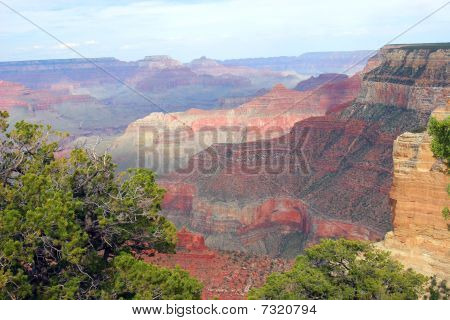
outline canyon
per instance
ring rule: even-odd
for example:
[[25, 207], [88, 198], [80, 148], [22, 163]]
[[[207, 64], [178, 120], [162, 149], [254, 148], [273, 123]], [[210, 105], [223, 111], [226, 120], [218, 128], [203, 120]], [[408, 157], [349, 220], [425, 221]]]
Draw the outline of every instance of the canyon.
[[431, 113], [441, 119], [449, 115], [448, 67], [450, 44], [420, 44], [416, 45], [388, 45], [376, 51], [309, 53], [296, 57], [284, 57], [228, 60], [221, 61], [202, 57], [185, 64], [166, 56], [149, 56], [137, 61], [125, 62], [114, 58], [0, 62], [0, 109], [10, 112], [13, 123], [22, 119], [39, 123], [50, 123], [56, 129], [70, 132], [73, 136], [66, 147], [70, 149], [83, 138], [104, 139], [99, 147], [110, 152], [121, 169], [143, 165], [158, 173], [158, 183], [166, 190], [161, 213], [174, 222], [178, 230], [177, 254], [164, 254], [153, 251], [141, 253], [144, 261], [167, 267], [181, 266], [204, 283], [203, 298], [244, 299], [250, 288], [262, 285], [269, 273], [287, 270], [292, 264], [292, 258], [323, 238], [341, 238], [367, 240], [386, 250], [405, 265], [426, 274], [449, 280], [449, 232], [440, 210], [449, 204], [446, 189], [448, 178], [441, 161], [432, 157], [426, 126]]
[[159, 173], [167, 173], [176, 169], [184, 168], [190, 157], [216, 143], [230, 143], [249, 142], [278, 137], [287, 133], [296, 122], [310, 117], [323, 115], [334, 107], [348, 103], [355, 98], [360, 88], [361, 76], [357, 74], [349, 78], [345, 76], [335, 79], [330, 79], [319, 88], [302, 91], [288, 89], [281, 84], [277, 84], [270, 91], [243, 104], [236, 108], [211, 110], [190, 109], [184, 112], [170, 113], [153, 113], [130, 124], [124, 134], [116, 140], [111, 151], [115, 159], [124, 167], [136, 166], [138, 157], [138, 144], [153, 158], [148, 160], [146, 166]]
[[164, 175], [159, 179], [167, 191], [162, 212], [179, 226], [185, 226], [204, 235], [206, 245], [214, 249], [231, 250], [276, 257], [291, 257], [302, 252], [303, 248], [325, 237], [342, 237], [375, 241], [380, 240], [392, 229], [392, 214], [389, 198], [393, 172], [392, 150], [394, 141], [402, 132], [424, 130], [431, 112], [436, 108], [446, 106], [448, 94], [447, 72], [449, 56], [448, 44], [431, 46], [394, 45], [383, 47], [369, 63], [362, 75], [361, 88], [353, 102], [332, 108], [326, 115], [312, 117], [296, 122], [288, 134], [266, 140], [240, 143], [217, 143], [191, 157], [188, 162], [189, 172]]
[[[353, 64], [359, 66], [352, 73], [360, 71], [366, 62], [360, 62], [364, 52], [351, 52], [317, 53], [304, 53], [303, 63], [319, 63], [323, 66], [318, 72], [310, 73], [304, 72], [293, 73], [288, 65], [278, 65], [276, 70], [259, 68], [231, 63], [202, 57], [186, 64], [164, 55], [149, 56], [137, 61], [122, 61], [115, 58], [64, 59], [0, 62], [0, 80], [21, 85], [30, 90], [47, 90], [47, 94], [86, 95], [93, 97], [110, 107], [121, 104], [123, 109], [133, 107], [139, 111], [137, 119], [153, 111], [159, 111], [152, 103], [126, 88], [124, 84], [131, 86], [147, 95], [158, 104], [169, 110], [184, 110], [190, 107], [207, 108], [218, 107], [220, 99], [254, 97], [262, 88], [269, 89], [279, 82], [291, 88], [308, 75], [317, 75], [328, 72], [343, 72], [346, 66]], [[146, 113], [142, 114], [138, 107], [144, 108]]]
[[0, 109], [10, 111], [12, 123], [26, 118], [30, 122], [51, 124], [55, 129], [69, 132], [73, 139], [84, 137], [100, 138], [108, 141], [124, 130], [130, 123], [155, 111], [170, 111], [185, 110], [192, 106], [202, 110], [220, 106], [232, 108], [240, 104], [264, 93], [264, 88], [269, 88], [278, 83], [292, 86], [305, 76], [240, 67], [226, 67], [212, 60], [202, 59], [196, 63], [184, 64], [167, 56], [149, 56], [137, 61], [126, 62], [111, 58], [81, 59], [65, 59], [7, 62], [0, 62]]
[[[240, 66], [226, 65], [221, 61], [202, 57], [185, 64], [165, 55], [153, 55], [134, 61], [122, 61], [112, 57], [83, 59], [64, 59], [0, 62], [0, 109], [9, 111], [12, 123], [25, 119], [31, 122], [51, 124], [55, 129], [69, 132], [76, 144], [99, 140], [104, 141], [102, 149], [107, 149], [111, 141], [125, 129], [132, 122], [156, 111], [172, 112], [190, 109], [231, 109], [266, 93], [277, 84], [282, 84], [287, 87], [292, 88], [300, 81], [307, 78], [307, 74], [297, 73], [281, 67], [277, 70], [254, 68], [250, 66]], [[342, 53], [336, 52], [337, 61], [333, 68], [338, 67], [342, 64], [339, 57], [345, 56], [345, 63], [354, 63], [360, 57], [347, 52]], [[317, 54], [313, 53], [307, 61], [316, 59]], [[325, 72], [332, 72], [325, 67]]]

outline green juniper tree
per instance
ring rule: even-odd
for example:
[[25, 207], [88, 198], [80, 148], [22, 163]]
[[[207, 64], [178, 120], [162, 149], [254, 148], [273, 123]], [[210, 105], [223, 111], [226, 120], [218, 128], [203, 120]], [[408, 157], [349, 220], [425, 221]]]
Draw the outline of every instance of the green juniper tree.
[[[447, 174], [450, 161], [450, 117], [440, 121], [432, 117], [429, 122], [428, 127], [428, 133], [432, 136], [431, 149], [435, 157], [443, 160], [447, 166]], [[442, 214], [445, 220], [450, 219], [450, 211], [448, 207], [446, 207], [442, 210]], [[450, 183], [447, 187], [447, 193], [450, 197]], [[450, 225], [448, 225], [449, 231], [450, 229]]]
[[337, 240], [325, 239], [319, 244], [306, 249], [304, 255], [298, 256], [292, 269], [281, 273], [274, 273], [269, 276], [266, 282], [261, 288], [253, 289], [249, 294], [249, 299], [343, 299], [347, 300], [372, 299], [418, 299], [421, 295], [427, 278], [410, 270], [404, 270], [402, 265], [390, 258], [389, 253], [376, 249], [369, 243], [342, 239]]
[[447, 165], [450, 163], [450, 117], [440, 121], [432, 117], [429, 122], [428, 127], [428, 131], [432, 138], [431, 148], [433, 153], [436, 157], [444, 160]]
[[201, 286], [197, 280], [190, 278], [186, 272], [179, 269], [171, 270], [150, 265], [135, 259], [132, 253], [144, 246], [164, 252], [174, 252], [176, 238], [176, 231], [174, 225], [158, 214], [164, 191], [156, 185], [154, 173], [144, 169], [134, 169], [122, 174], [116, 174], [116, 167], [108, 154], [98, 155], [91, 151], [83, 149], [74, 149], [68, 157], [55, 157], [61, 135], [44, 126], [19, 121], [12, 130], [8, 130], [8, 113], [0, 112], [0, 299], [96, 299], [100, 298], [117, 299], [121, 298], [170, 299], [200, 299]]

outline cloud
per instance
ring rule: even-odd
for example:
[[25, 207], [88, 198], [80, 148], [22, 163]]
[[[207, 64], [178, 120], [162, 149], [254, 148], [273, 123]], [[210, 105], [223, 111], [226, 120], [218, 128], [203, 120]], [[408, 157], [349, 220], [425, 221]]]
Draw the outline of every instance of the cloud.
[[120, 50], [128, 50], [133, 48], [134, 47], [136, 46], [131, 44], [130, 44], [126, 44], [119, 47]]
[[[369, 0], [365, 1], [353, 0], [336, 1], [332, 0], [311, 1], [295, 0], [280, 0], [276, 2], [267, 0], [227, 0], [205, 1], [198, 0], [140, 1], [127, 0], [65, 1], [42, 0], [38, 3], [31, 0], [9, 0], [12, 6], [18, 6], [21, 13], [64, 42], [70, 39], [73, 47], [80, 47], [80, 51], [91, 56], [108, 56], [119, 54], [118, 58], [133, 59], [164, 52], [184, 61], [203, 55], [220, 58], [285, 55], [297, 55], [306, 51], [373, 49], [379, 47], [441, 5], [443, 0]], [[14, 47], [32, 47], [33, 42], [48, 43], [41, 51], [46, 48], [50, 58], [57, 48], [59, 54], [69, 54], [63, 45], [57, 45], [46, 35], [27, 22], [0, 7], [0, 59], [10, 59], [15, 56]], [[448, 7], [409, 32], [397, 41], [404, 42], [448, 41]], [[30, 48], [30, 59], [36, 53]]]
[[80, 46], [80, 44], [79, 43], [69, 42], [68, 43], [62, 44], [61, 43], [57, 45], [53, 46], [52, 45], [52, 49], [70, 49], [67, 47], [75, 48]]

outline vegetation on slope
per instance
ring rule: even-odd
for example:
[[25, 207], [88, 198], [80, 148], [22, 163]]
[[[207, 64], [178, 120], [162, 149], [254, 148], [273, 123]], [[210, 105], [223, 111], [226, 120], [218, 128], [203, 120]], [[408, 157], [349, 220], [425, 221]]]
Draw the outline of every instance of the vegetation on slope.
[[[434, 118], [430, 119], [428, 127], [428, 131], [432, 138], [431, 149], [435, 157], [443, 160], [446, 164], [448, 169], [450, 161], [450, 117], [440, 121]], [[445, 207], [442, 212], [443, 216], [446, 220], [450, 219], [450, 211], [448, 207]], [[447, 192], [450, 197], [450, 183], [447, 187]], [[448, 225], [449, 229], [450, 231], [450, 225]]]
[[319, 244], [306, 249], [304, 255], [298, 256], [294, 266], [291, 270], [281, 273], [274, 273], [268, 277], [266, 284], [260, 288], [252, 290], [249, 294], [249, 299], [343, 299], [347, 300], [372, 299], [418, 299], [421, 295], [427, 278], [409, 269], [405, 271], [399, 262], [393, 260], [387, 252], [376, 249], [369, 243], [342, 239], [337, 240], [325, 239]]
[[51, 131], [49, 127], [19, 121], [12, 130], [8, 131], [8, 113], [0, 112], [0, 299], [130, 299], [134, 298], [159, 299], [199, 299], [201, 292], [201, 286], [198, 281], [189, 277], [187, 273], [179, 269], [171, 270], [149, 265], [135, 259], [131, 252], [140, 249], [141, 245], [164, 252], [174, 251], [176, 239], [175, 226], [158, 214], [164, 191], [156, 185], [154, 175], [150, 170], [134, 169], [122, 174], [115, 174], [116, 167], [108, 154], [98, 155], [91, 151], [82, 149], [74, 149], [68, 157], [55, 157], [61, 135]]
[[432, 141], [431, 148], [433, 153], [435, 157], [443, 159], [448, 166], [450, 162], [450, 117], [448, 117], [444, 120], [440, 121], [432, 117], [429, 122], [428, 129], [429, 134], [432, 136]]

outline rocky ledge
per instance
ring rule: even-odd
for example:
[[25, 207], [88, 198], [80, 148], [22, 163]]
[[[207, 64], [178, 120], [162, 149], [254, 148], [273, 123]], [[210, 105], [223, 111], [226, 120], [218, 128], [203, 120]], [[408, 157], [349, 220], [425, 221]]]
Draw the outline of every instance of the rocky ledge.
[[[393, 231], [389, 232], [379, 246], [392, 252], [393, 256], [400, 260], [403, 264], [427, 275], [435, 275], [450, 282], [450, 233], [448, 223], [442, 215], [442, 208], [450, 205], [450, 201], [446, 191], [450, 182], [446, 166], [439, 160], [433, 157], [430, 147], [431, 138], [426, 132], [418, 133], [405, 132], [395, 140], [393, 153], [394, 167], [394, 174], [392, 187], [390, 193], [391, 202], [393, 210]], [[450, 104], [446, 107], [437, 110], [432, 114], [438, 118], [450, 116]]]

